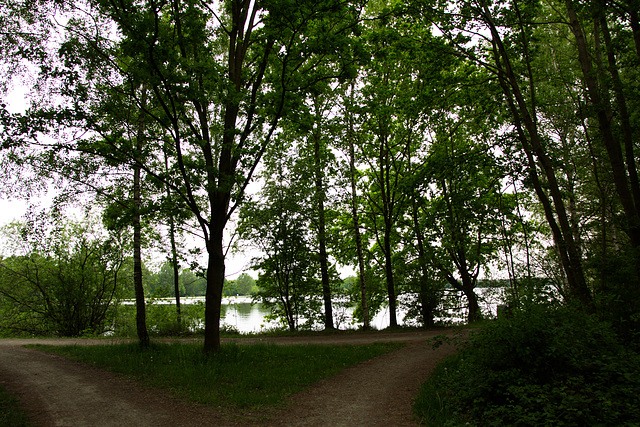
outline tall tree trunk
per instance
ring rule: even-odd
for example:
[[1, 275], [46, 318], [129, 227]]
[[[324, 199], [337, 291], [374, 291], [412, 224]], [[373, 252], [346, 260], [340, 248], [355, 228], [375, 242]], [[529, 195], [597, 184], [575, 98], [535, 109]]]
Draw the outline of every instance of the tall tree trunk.
[[381, 199], [381, 207], [384, 226], [382, 248], [385, 260], [385, 271], [389, 308], [390, 327], [394, 328], [398, 326], [397, 319], [397, 303], [394, 277], [393, 260], [391, 242], [393, 226], [393, 218], [394, 206], [392, 198], [391, 183], [391, 162], [389, 150], [388, 136], [386, 129], [380, 131], [379, 140], [380, 138], [379, 163], [380, 167], [379, 174], [379, 180]]
[[619, 142], [615, 138], [611, 128], [610, 115], [600, 90], [589, 54], [583, 29], [571, 0], [565, 2], [569, 17], [571, 29], [575, 37], [583, 77], [590, 103], [595, 109], [600, 132], [608, 155], [615, 186], [628, 223], [628, 233], [634, 248], [640, 247], [640, 223], [635, 203], [629, 187], [623, 155]]
[[[169, 206], [169, 233], [171, 249], [171, 255], [173, 272], [174, 282], [174, 289], [176, 305], [177, 324], [182, 325], [179, 277], [179, 271], [180, 267], [178, 262], [178, 258], [176, 240], [176, 234], [175, 217], [172, 210], [172, 196], [170, 187], [166, 185], [167, 202]], [[168, 169], [168, 159], [165, 152], [165, 169]]]
[[329, 277], [329, 269], [328, 256], [326, 246], [326, 222], [324, 201], [326, 197], [323, 182], [322, 155], [321, 144], [320, 113], [317, 99], [314, 100], [316, 113], [316, 117], [318, 121], [317, 125], [313, 132], [314, 146], [314, 163], [315, 185], [315, 195], [316, 207], [318, 218], [318, 238], [321, 276], [322, 290], [325, 312], [325, 329], [334, 329], [330, 282]]
[[398, 326], [397, 317], [397, 302], [394, 279], [394, 273], [392, 261], [391, 236], [391, 229], [390, 225], [385, 226], [384, 241], [385, 271], [388, 296], [389, 305], [390, 325], [393, 328]]
[[[178, 262], [177, 249], [175, 234], [176, 234], [175, 227], [175, 222], [173, 214], [170, 214], [169, 222], [170, 227], [169, 228], [171, 249], [172, 257], [172, 261], [174, 284], [174, 289], [176, 305], [176, 309], [177, 321], [178, 325], [182, 325], [181, 306], [181, 301], [179, 279], [179, 271], [180, 267]], [[168, 190], [168, 195], [170, 198], [169, 190]]]
[[[363, 320], [363, 329], [370, 329], [370, 318], [368, 306], [368, 296], [366, 282], [366, 273], [360, 225], [358, 210], [358, 202], [356, 182], [356, 176], [354, 138], [353, 125], [351, 116], [349, 115], [348, 137], [349, 151], [349, 165], [350, 175], [351, 197], [351, 211], [356, 247], [359, 276], [361, 304]], [[353, 96], [354, 88], [353, 82], [351, 88], [351, 96]]]
[[610, 34], [604, 11], [599, 19], [606, 50], [609, 68], [619, 115], [621, 125], [624, 144], [624, 153], [632, 196], [633, 196], [636, 213], [638, 212], [638, 203], [640, 203], [640, 187], [634, 151], [634, 142], [632, 126], [622, 82], [619, 74]]
[[640, 58], [640, 21], [639, 17], [640, 13], [640, 7], [636, 0], [628, 0], [624, 3], [628, 3], [622, 8], [628, 13], [634, 41], [637, 56]]
[[[573, 232], [568, 217], [561, 190], [558, 183], [553, 165], [544, 148], [539, 134], [535, 117], [535, 110], [531, 111], [527, 105], [516, 75], [511, 66], [511, 61], [489, 9], [486, 5], [483, 9], [483, 17], [488, 25], [492, 35], [494, 57], [498, 72], [498, 77], [507, 102], [512, 113], [523, 149], [528, 159], [530, 176], [534, 179], [534, 186], [537, 194], [544, 207], [545, 215], [554, 235], [554, 239], [559, 249], [561, 261], [572, 297], [587, 309], [591, 309], [593, 300], [585, 279], [580, 248], [573, 238]], [[552, 208], [549, 199], [537, 174], [538, 165], [544, 174], [554, 208]], [[533, 109], [536, 105], [532, 100]]]
[[434, 290], [429, 288], [429, 273], [427, 257], [424, 247], [424, 237], [419, 224], [418, 209], [415, 198], [412, 199], [412, 214], [415, 234], [418, 252], [418, 260], [421, 272], [420, 285], [420, 310], [423, 320], [423, 326], [426, 328], [434, 326], [434, 309], [436, 305], [436, 299]]
[[[141, 232], [141, 216], [140, 212], [141, 208], [141, 160], [139, 156], [142, 150], [144, 135], [144, 126], [142, 118], [140, 116], [138, 126], [138, 134], [136, 140], [136, 145], [137, 157], [134, 167], [133, 204], [134, 209], [133, 224], [134, 237], [133, 242], [134, 278], [134, 285], [136, 301], [136, 323], [137, 333], [139, 341], [142, 346], [148, 346], [150, 342], [149, 336], [146, 324], [146, 309], [143, 282], [141, 248], [142, 241]], [[143, 93], [143, 99], [145, 98]]]
[[205, 325], [204, 350], [206, 354], [215, 354], [220, 348], [220, 325], [222, 294], [225, 275], [225, 260], [223, 248], [223, 232], [226, 221], [221, 225], [212, 223], [216, 217], [212, 213], [212, 222], [210, 228], [210, 238], [207, 244], [208, 255], [207, 284], [205, 299]]
[[[589, 101], [595, 111], [598, 124], [598, 129], [607, 152], [616, 191], [624, 212], [626, 221], [626, 232], [636, 253], [640, 247], [640, 216], [638, 208], [638, 194], [640, 194], [633, 150], [633, 141], [626, 138], [631, 139], [631, 127], [625, 130], [624, 117], [626, 108], [621, 86], [616, 90], [615, 85], [621, 85], [618, 78], [616, 83], [617, 70], [613, 70], [615, 66], [615, 59], [612, 52], [608, 52], [609, 61], [609, 69], [614, 81], [614, 88], [622, 98], [618, 100], [619, 108], [621, 108], [623, 133], [625, 139], [625, 156], [623, 154], [620, 142], [614, 135], [611, 124], [612, 113], [610, 107], [610, 101], [599, 85], [589, 53], [583, 28], [576, 11], [571, 0], [565, 0], [571, 30], [575, 38], [582, 75]], [[640, 279], [640, 255], [636, 254], [635, 264], [636, 274]], [[607, 45], [608, 33], [606, 22], [603, 17], [603, 28], [605, 43]], [[607, 50], [611, 49], [610, 45]]]

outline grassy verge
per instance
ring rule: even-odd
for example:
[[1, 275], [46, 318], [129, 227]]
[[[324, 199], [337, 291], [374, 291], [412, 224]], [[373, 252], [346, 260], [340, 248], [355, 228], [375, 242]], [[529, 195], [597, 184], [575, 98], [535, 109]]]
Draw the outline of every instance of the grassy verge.
[[29, 426], [26, 414], [21, 410], [15, 397], [0, 387], [0, 427], [24, 427]]
[[245, 345], [227, 344], [212, 359], [203, 354], [201, 344], [189, 343], [176, 343], [166, 344], [154, 343], [148, 348], [142, 348], [137, 344], [125, 344], [102, 346], [70, 346], [58, 347], [36, 346], [41, 349], [65, 355], [83, 362], [107, 368], [115, 372], [132, 377], [152, 386], [168, 389], [188, 399], [204, 404], [234, 410], [239, 408], [251, 410], [266, 406], [276, 406], [284, 403], [287, 397], [324, 378], [334, 375], [346, 367], [380, 355], [403, 346], [396, 344], [377, 344], [357, 346], [278, 346], [271, 344]]

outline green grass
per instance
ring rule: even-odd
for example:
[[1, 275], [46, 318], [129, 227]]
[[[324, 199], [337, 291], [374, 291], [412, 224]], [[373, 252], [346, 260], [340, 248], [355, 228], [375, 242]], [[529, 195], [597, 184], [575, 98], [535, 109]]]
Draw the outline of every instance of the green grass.
[[15, 397], [2, 388], [0, 388], [0, 427], [25, 427], [30, 425], [27, 419], [25, 412], [21, 410]]
[[432, 426], [443, 426], [453, 419], [453, 415], [451, 406], [446, 404], [450, 401], [448, 383], [450, 374], [457, 369], [460, 359], [460, 355], [456, 354], [440, 362], [429, 378], [423, 385], [418, 395], [414, 401], [414, 412], [423, 423]]
[[40, 349], [65, 355], [76, 360], [109, 369], [117, 373], [132, 377], [152, 386], [170, 390], [185, 398], [199, 403], [233, 411], [237, 409], [251, 410], [284, 404], [287, 397], [320, 380], [334, 375], [349, 366], [402, 347], [398, 344], [377, 344], [357, 346], [333, 346], [317, 345], [279, 346], [272, 344], [245, 345], [225, 344], [214, 357], [207, 357], [203, 352], [201, 343], [154, 343], [148, 348], [141, 348], [137, 343], [100, 346], [67, 346], [61, 347], [35, 346]]

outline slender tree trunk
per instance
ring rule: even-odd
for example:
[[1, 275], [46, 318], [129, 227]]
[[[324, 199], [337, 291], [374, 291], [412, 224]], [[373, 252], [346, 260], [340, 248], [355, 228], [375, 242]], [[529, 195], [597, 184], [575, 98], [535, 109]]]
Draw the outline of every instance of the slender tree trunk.
[[625, 5], [624, 10], [628, 13], [634, 41], [636, 51], [636, 55], [640, 58], [640, 21], [639, 17], [640, 13], [640, 8], [636, 0], [627, 0]]
[[[180, 267], [178, 261], [176, 239], [175, 234], [176, 236], [175, 218], [172, 209], [172, 196], [170, 187], [166, 185], [167, 202], [169, 205], [169, 233], [170, 241], [174, 283], [174, 289], [176, 305], [176, 312], [178, 325], [182, 324], [180, 292], [179, 279], [179, 271]], [[168, 159], [165, 152], [165, 169], [168, 169]]]
[[389, 303], [390, 325], [393, 328], [398, 326], [397, 319], [397, 304], [394, 279], [394, 273], [392, 261], [391, 236], [391, 226], [385, 226], [384, 243], [385, 269], [388, 297]]
[[[176, 305], [176, 310], [177, 320], [178, 326], [182, 324], [180, 291], [179, 278], [179, 271], [180, 267], [178, 262], [177, 249], [175, 234], [175, 221], [173, 215], [174, 214], [170, 214], [169, 222], [170, 227], [169, 228], [171, 249], [172, 255], [172, 262], [174, 282], [174, 289]], [[170, 193], [167, 189], [168, 195], [170, 201]]]
[[427, 256], [424, 247], [424, 237], [419, 224], [418, 209], [415, 198], [412, 201], [412, 214], [414, 225], [414, 230], [418, 252], [418, 259], [421, 271], [420, 286], [420, 302], [421, 306], [420, 310], [423, 320], [423, 326], [426, 328], [434, 326], [434, 309], [436, 305], [434, 290], [429, 288], [429, 271], [427, 261]]
[[[543, 146], [537, 127], [535, 116], [535, 111], [531, 111], [528, 107], [515, 74], [512, 68], [509, 56], [488, 8], [486, 5], [483, 9], [483, 16], [491, 31], [496, 65], [499, 69], [498, 77], [506, 99], [512, 112], [521, 143], [527, 157], [529, 165], [529, 173], [534, 181], [534, 187], [539, 198], [542, 202], [547, 220], [551, 228], [559, 250], [561, 260], [571, 295], [586, 308], [591, 309], [593, 301], [584, 276], [580, 249], [573, 237], [573, 231], [569, 222], [566, 208], [553, 166]], [[553, 209], [541, 182], [538, 178], [536, 164], [543, 171], [553, 204]], [[524, 132], [525, 128], [529, 137]]]
[[[148, 331], [146, 325], [146, 309], [143, 282], [141, 248], [142, 241], [141, 232], [141, 171], [140, 160], [138, 156], [134, 165], [133, 205], [134, 205], [133, 225], [134, 237], [133, 253], [134, 263], [134, 285], [136, 301], [136, 325], [139, 341], [142, 346], [148, 346], [150, 342]], [[136, 140], [136, 150], [139, 156], [142, 150], [144, 135], [144, 126], [142, 118], [140, 116], [138, 126], [138, 134]]]
[[[330, 282], [329, 277], [329, 269], [328, 256], [326, 246], [326, 223], [324, 202], [326, 195], [324, 190], [323, 179], [321, 143], [320, 126], [319, 122], [313, 134], [314, 144], [314, 161], [315, 183], [315, 196], [318, 219], [318, 238], [321, 276], [322, 290], [325, 312], [325, 329], [334, 329]], [[318, 118], [320, 114], [317, 100], [315, 100], [316, 116]]]
[[137, 334], [141, 345], [146, 346], [150, 344], [149, 336], [146, 325], [146, 311], [144, 291], [142, 281], [143, 277], [142, 273], [141, 250], [141, 230], [140, 205], [140, 166], [134, 166], [134, 208], [135, 210], [133, 222], [134, 236], [134, 284], [136, 300], [136, 320]]
[[[361, 304], [363, 320], [363, 329], [370, 329], [370, 318], [368, 306], [368, 296], [366, 282], [366, 273], [360, 225], [358, 210], [358, 202], [356, 180], [355, 153], [353, 133], [353, 124], [349, 115], [349, 133], [348, 137], [349, 149], [349, 165], [350, 175], [352, 220], [356, 246], [357, 258], [359, 274], [360, 290]], [[352, 83], [351, 90], [351, 94], [353, 97], [354, 88]]]
[[601, 94], [600, 90], [589, 54], [586, 41], [581, 24], [571, 1], [567, 0], [566, 6], [570, 22], [570, 26], [575, 38], [584, 81], [590, 102], [595, 109], [600, 132], [608, 155], [615, 186], [627, 220], [629, 237], [634, 248], [640, 247], [640, 221], [632, 193], [629, 187], [623, 155], [619, 142], [614, 137], [611, 127], [610, 116], [607, 112], [607, 108]]
[[361, 304], [363, 319], [363, 329], [370, 329], [370, 318], [368, 306], [368, 297], [366, 281], [366, 272], [362, 239], [360, 231], [360, 224], [358, 210], [355, 170], [355, 164], [354, 145], [351, 139], [349, 143], [350, 157], [350, 172], [352, 220], [356, 246], [357, 258], [359, 274]]
[[394, 209], [391, 193], [391, 171], [387, 131], [381, 131], [379, 137], [380, 148], [379, 153], [380, 175], [379, 180], [381, 199], [381, 207], [384, 226], [382, 248], [385, 260], [385, 272], [389, 306], [390, 326], [393, 328], [398, 326], [397, 319], [397, 306], [392, 257], [392, 250], [391, 243], [393, 224], [392, 218]]
[[619, 74], [615, 56], [613, 49], [610, 33], [604, 12], [603, 11], [600, 20], [600, 24], [606, 49], [609, 68], [620, 119], [624, 144], [624, 154], [627, 167], [627, 172], [629, 176], [629, 181], [636, 211], [638, 211], [638, 203], [640, 203], [640, 187], [634, 151], [634, 142], [632, 126], [622, 82]]
[[626, 107], [621, 87], [616, 88], [620, 83], [615, 66], [615, 59], [611, 50], [605, 18], [601, 21], [603, 28], [605, 43], [608, 44], [609, 69], [614, 82], [614, 89], [617, 93], [622, 123], [625, 151], [623, 156], [620, 141], [615, 137], [611, 124], [612, 114], [609, 107], [610, 101], [599, 85], [589, 53], [582, 25], [571, 0], [566, 0], [565, 3], [572, 32], [576, 41], [578, 55], [588, 99], [595, 111], [598, 124], [598, 128], [608, 156], [616, 192], [624, 211], [626, 222], [626, 231], [632, 246], [636, 251], [635, 260], [636, 280], [640, 279], [640, 257], [637, 253], [640, 246], [640, 214], [638, 208], [640, 190], [635, 163], [635, 158], [630, 125], [624, 123], [625, 119]]

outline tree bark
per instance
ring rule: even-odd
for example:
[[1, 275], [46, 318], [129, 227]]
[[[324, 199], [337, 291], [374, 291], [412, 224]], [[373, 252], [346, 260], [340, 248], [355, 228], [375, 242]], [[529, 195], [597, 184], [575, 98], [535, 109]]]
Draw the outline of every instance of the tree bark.
[[204, 348], [205, 353], [211, 355], [217, 352], [220, 348], [220, 321], [222, 296], [225, 274], [225, 260], [223, 248], [223, 232], [226, 221], [221, 224], [218, 223], [214, 224], [214, 217], [212, 214], [211, 232], [210, 239], [207, 243], [208, 257], [207, 280], [207, 285], [205, 299], [205, 325]]
[[576, 46], [578, 50], [579, 60], [588, 97], [590, 102], [595, 109], [600, 133], [608, 155], [616, 190], [624, 211], [627, 222], [627, 230], [634, 249], [640, 247], [640, 221], [632, 193], [629, 187], [623, 154], [619, 142], [615, 139], [611, 128], [610, 115], [607, 111], [605, 101], [602, 97], [587, 47], [586, 39], [579, 19], [571, 1], [565, 2], [572, 32], [576, 41]]
[[[363, 317], [363, 329], [370, 329], [370, 319], [368, 307], [368, 296], [366, 284], [366, 273], [363, 249], [358, 211], [358, 203], [356, 181], [355, 152], [353, 136], [353, 124], [349, 115], [348, 137], [349, 151], [349, 165], [351, 193], [351, 210], [354, 234], [356, 246], [357, 258], [359, 274], [360, 292], [362, 313]], [[354, 87], [352, 82], [351, 89], [351, 96], [353, 96]]]
[[394, 270], [392, 260], [391, 235], [393, 226], [393, 218], [394, 204], [391, 195], [391, 171], [388, 141], [388, 136], [385, 131], [381, 131], [379, 136], [380, 142], [380, 146], [379, 163], [380, 161], [379, 181], [381, 197], [382, 213], [384, 223], [383, 242], [382, 246], [385, 262], [385, 271], [389, 308], [390, 327], [394, 328], [398, 326], [397, 319], [397, 303], [394, 276]]
[[[142, 262], [141, 249], [142, 242], [141, 229], [141, 162], [140, 155], [142, 151], [144, 135], [144, 123], [141, 115], [138, 122], [138, 132], [136, 140], [136, 157], [134, 165], [133, 204], [134, 211], [133, 218], [133, 227], [134, 237], [133, 241], [134, 279], [134, 285], [136, 301], [136, 325], [137, 333], [140, 345], [145, 346], [149, 346], [150, 340], [146, 324], [146, 307], [143, 284]], [[143, 104], [145, 98], [143, 88]]]
[[173, 274], [174, 280], [174, 289], [176, 305], [176, 309], [177, 321], [178, 325], [182, 325], [181, 306], [181, 301], [179, 279], [179, 271], [180, 267], [178, 262], [177, 249], [175, 234], [175, 221], [172, 213], [169, 217], [170, 225], [169, 229], [172, 259]]
[[605, 14], [601, 11], [600, 23], [608, 61], [609, 68], [620, 119], [624, 144], [624, 153], [628, 176], [635, 208], [637, 214], [640, 201], [640, 188], [634, 150], [633, 130], [621, 79], [618, 71], [618, 67]]
[[429, 280], [428, 276], [429, 272], [426, 252], [424, 248], [424, 238], [420, 227], [418, 215], [418, 209], [415, 198], [412, 201], [412, 214], [414, 226], [414, 232], [416, 239], [418, 254], [418, 260], [421, 272], [420, 285], [420, 310], [423, 321], [423, 326], [426, 328], [434, 326], [434, 309], [436, 305], [435, 300], [434, 290], [428, 287]]
[[315, 183], [315, 197], [318, 222], [318, 238], [322, 291], [324, 303], [325, 313], [324, 317], [325, 329], [334, 329], [330, 282], [329, 277], [329, 269], [328, 256], [326, 246], [326, 223], [324, 202], [326, 195], [324, 190], [322, 162], [320, 125], [318, 101], [315, 100], [316, 117], [318, 121], [317, 126], [314, 130], [313, 134], [314, 144], [314, 161]]
[[[169, 222], [169, 233], [171, 249], [171, 255], [173, 272], [174, 282], [174, 290], [176, 305], [176, 313], [178, 326], [182, 324], [180, 293], [179, 278], [179, 271], [180, 267], [178, 262], [178, 258], [176, 240], [176, 232], [175, 217], [172, 210], [172, 196], [170, 187], [166, 184], [166, 193], [169, 212], [168, 216]], [[165, 169], [168, 169], [168, 159], [165, 152]]]
[[384, 236], [384, 247], [385, 267], [385, 271], [387, 288], [389, 305], [390, 325], [393, 328], [398, 326], [397, 319], [397, 302], [394, 279], [394, 271], [392, 261], [391, 236], [391, 227], [386, 225]]

